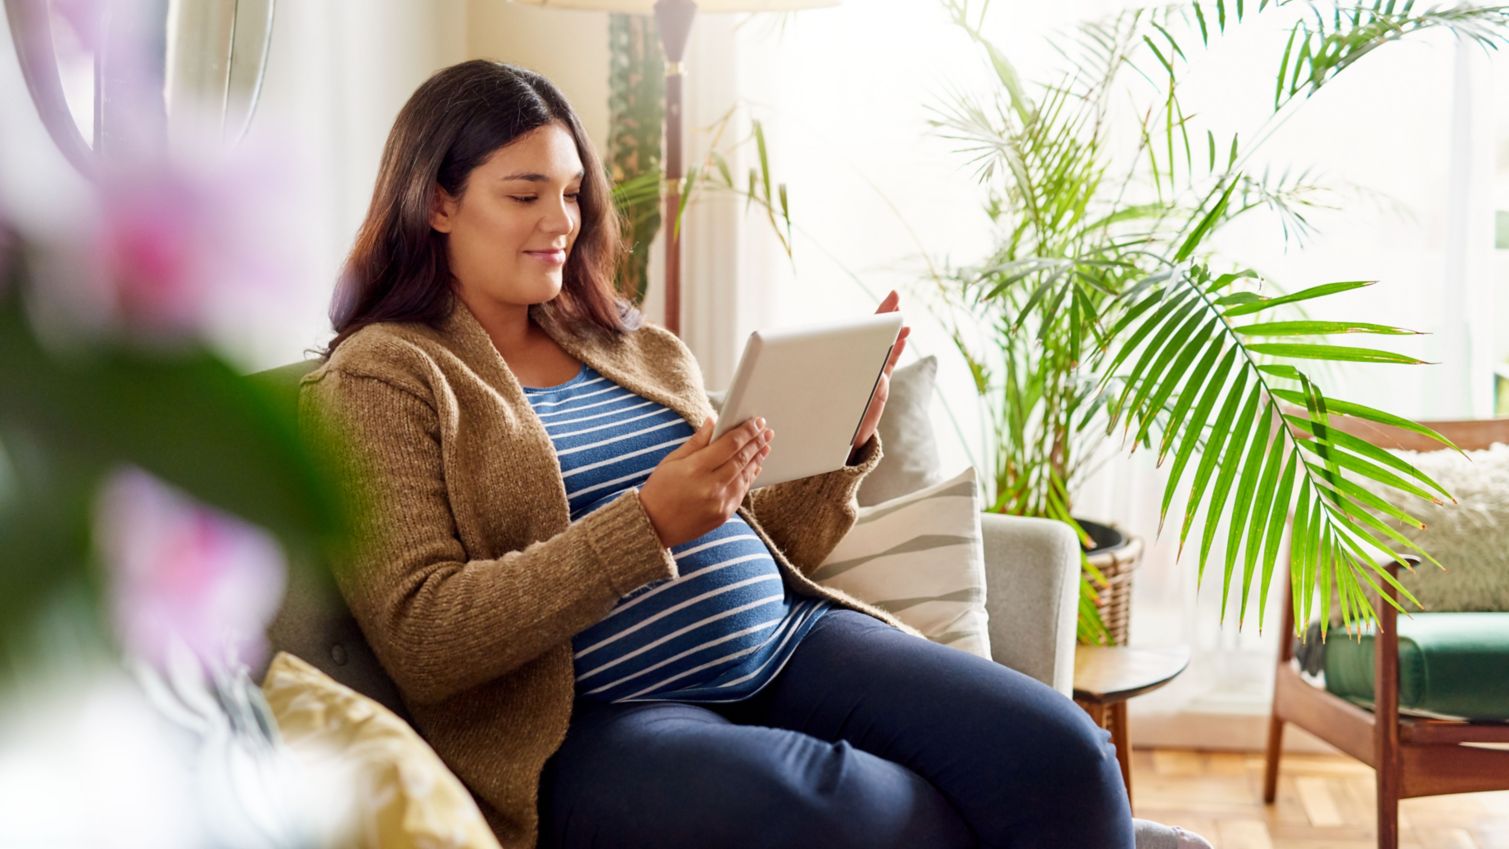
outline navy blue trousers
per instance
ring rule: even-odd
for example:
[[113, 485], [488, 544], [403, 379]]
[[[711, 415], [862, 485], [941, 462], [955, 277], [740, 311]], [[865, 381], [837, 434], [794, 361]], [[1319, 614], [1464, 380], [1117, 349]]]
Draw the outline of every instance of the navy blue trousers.
[[825, 613], [774, 680], [748, 700], [724, 704], [657, 702], [611, 704], [578, 698], [563, 746], [546, 764], [540, 792], [541, 846], [545, 849], [803, 849], [955, 849], [1133, 849], [1132, 816], [1110, 736], [1066, 697], [1037, 681], [993, 662], [902, 633], [869, 615], [838, 608]]

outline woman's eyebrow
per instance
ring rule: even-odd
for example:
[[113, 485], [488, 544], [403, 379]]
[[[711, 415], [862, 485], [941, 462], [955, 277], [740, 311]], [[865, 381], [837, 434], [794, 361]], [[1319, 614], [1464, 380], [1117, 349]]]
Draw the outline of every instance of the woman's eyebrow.
[[[523, 172], [502, 176], [499, 181], [512, 181], [549, 182], [550, 178], [546, 175], [535, 172]], [[580, 180], [584, 178], [585, 173], [584, 170], [576, 173], [571, 180]]]

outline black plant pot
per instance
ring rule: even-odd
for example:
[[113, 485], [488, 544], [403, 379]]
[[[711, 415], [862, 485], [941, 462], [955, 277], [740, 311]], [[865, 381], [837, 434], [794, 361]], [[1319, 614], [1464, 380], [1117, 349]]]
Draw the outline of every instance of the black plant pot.
[[1093, 554], [1097, 555], [1112, 552], [1124, 547], [1129, 544], [1129, 538], [1118, 529], [1114, 527], [1083, 519], [1077, 518], [1075, 520], [1091, 538], [1093, 545], [1084, 549], [1087, 555]]

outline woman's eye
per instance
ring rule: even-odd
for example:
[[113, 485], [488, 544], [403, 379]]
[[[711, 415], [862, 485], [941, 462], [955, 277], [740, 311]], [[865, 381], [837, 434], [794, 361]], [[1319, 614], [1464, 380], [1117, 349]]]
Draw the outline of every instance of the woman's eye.
[[522, 203], [530, 203], [537, 199], [535, 196], [511, 196], [512, 199]]
[[573, 193], [568, 193], [566, 196], [567, 199], [573, 202], [577, 202], [580, 197], [580, 192]]

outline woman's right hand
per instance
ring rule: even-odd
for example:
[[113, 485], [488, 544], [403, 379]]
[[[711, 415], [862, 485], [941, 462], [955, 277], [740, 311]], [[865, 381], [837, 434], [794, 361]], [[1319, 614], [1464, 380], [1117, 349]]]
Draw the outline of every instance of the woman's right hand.
[[764, 458], [768, 455], [775, 431], [764, 428], [764, 418], [749, 419], [709, 445], [714, 428], [714, 418], [708, 417], [692, 437], [662, 459], [639, 490], [640, 502], [663, 545], [669, 548], [696, 538], [720, 526], [730, 518], [742, 502], [750, 485], [760, 472]]

